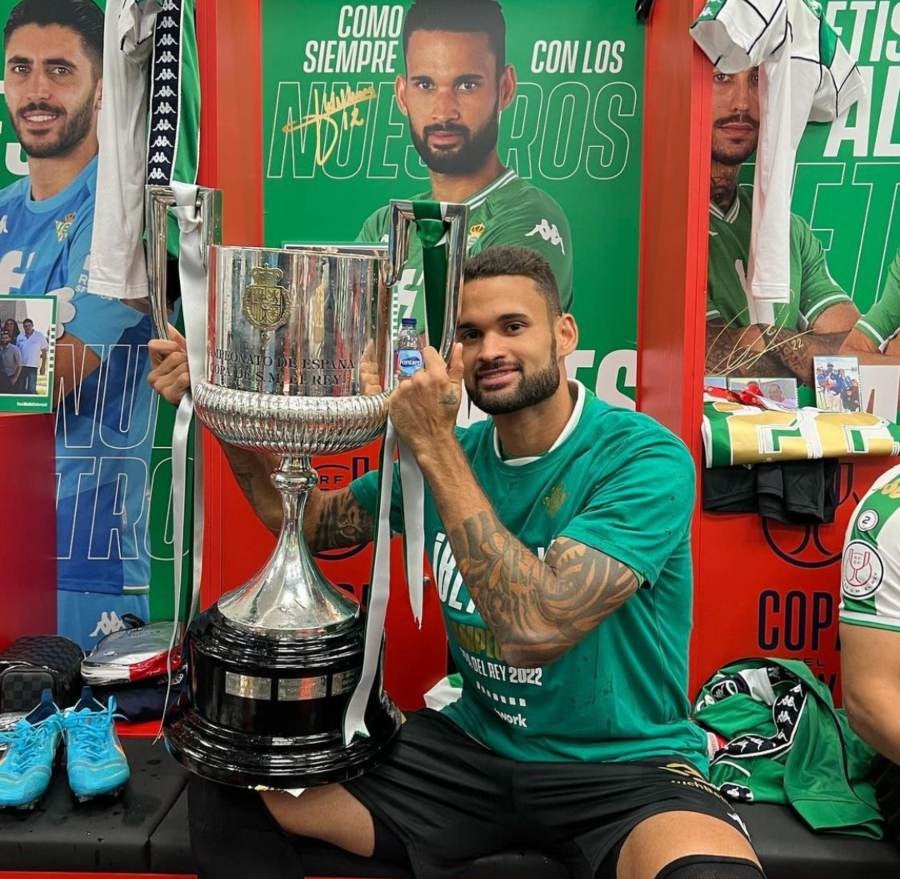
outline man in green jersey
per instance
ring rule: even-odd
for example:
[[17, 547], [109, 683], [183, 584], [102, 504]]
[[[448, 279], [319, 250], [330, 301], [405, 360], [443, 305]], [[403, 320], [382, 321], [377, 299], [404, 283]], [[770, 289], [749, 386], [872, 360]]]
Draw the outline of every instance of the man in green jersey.
[[[521, 245], [539, 251], [550, 264], [558, 281], [563, 309], [571, 310], [573, 274], [572, 243], [568, 222], [561, 208], [550, 196], [521, 179], [514, 171], [503, 166], [497, 154], [499, 113], [512, 103], [516, 89], [515, 67], [506, 63], [505, 20], [496, 0], [416, 0], [406, 15], [403, 36], [406, 74], [398, 77], [395, 85], [398, 107], [408, 119], [412, 143], [430, 172], [431, 191], [416, 197], [468, 204], [468, 251], [471, 255], [499, 244]], [[422, 251], [417, 238], [413, 235], [408, 262], [395, 289], [402, 316], [416, 316], [424, 326]], [[386, 241], [390, 211], [385, 207], [376, 211], [365, 222], [357, 238], [363, 241]]]
[[737, 184], [741, 166], [756, 149], [759, 131], [758, 69], [735, 74], [713, 73], [713, 102], [712, 155], [707, 299], [707, 373], [751, 376], [792, 375], [805, 384], [812, 383], [814, 355], [835, 354], [860, 316], [856, 306], [829, 273], [822, 247], [805, 220], [791, 214], [790, 229], [784, 232], [790, 236], [790, 301], [776, 303], [757, 300], [750, 294], [746, 280], [751, 227], [752, 194]]
[[[417, 877], [455, 877], [473, 858], [535, 844], [565, 863], [573, 877], [698, 879], [703, 876], [759, 879], [762, 873], [736, 813], [706, 780], [706, 736], [690, 721], [685, 693], [691, 614], [690, 519], [694, 501], [694, 466], [680, 440], [645, 415], [607, 405], [565, 374], [565, 359], [578, 345], [575, 319], [561, 310], [554, 274], [541, 256], [523, 248], [499, 246], [467, 262], [458, 338], [448, 367], [432, 347], [424, 350], [425, 368], [394, 389], [390, 403], [391, 420], [419, 463], [426, 480], [425, 533], [451, 650], [464, 682], [459, 699], [440, 711], [425, 709], [408, 717], [386, 762], [359, 779], [308, 790], [300, 798], [278, 791], [258, 795], [200, 781], [192, 782], [190, 797], [192, 846], [201, 877], [302, 875], [302, 855], [280, 831], [321, 839], [359, 855], [409, 863]], [[313, 491], [304, 520], [307, 540], [316, 551], [371, 540], [377, 505], [377, 474], [370, 474], [335, 492]], [[264, 521], [275, 531], [280, 527], [280, 505], [263, 458], [233, 448], [229, 453], [238, 478]], [[150, 379], [170, 399], [178, 398], [183, 359], [162, 359]], [[471, 398], [493, 418], [466, 429], [454, 429], [464, 383]], [[395, 492], [391, 526], [405, 528], [399, 496]], [[171, 343], [152, 343], [163, 354]]]
[[857, 507], [847, 531], [842, 562], [840, 624], [842, 682], [844, 699], [852, 725], [859, 735], [873, 747], [895, 763], [900, 763], [900, 583], [900, 465], [896, 465], [878, 478]]
[[847, 531], [842, 559], [840, 621], [842, 687], [844, 703], [851, 726], [862, 739], [893, 765], [876, 767], [873, 777], [888, 836], [900, 841], [900, 807], [897, 793], [900, 788], [900, 601], [900, 465], [895, 465], [877, 479], [856, 508]]
[[841, 350], [842, 354], [856, 355], [862, 363], [889, 365], [900, 365], [900, 250], [888, 270], [888, 276], [881, 297], [858, 321], [845, 340]]

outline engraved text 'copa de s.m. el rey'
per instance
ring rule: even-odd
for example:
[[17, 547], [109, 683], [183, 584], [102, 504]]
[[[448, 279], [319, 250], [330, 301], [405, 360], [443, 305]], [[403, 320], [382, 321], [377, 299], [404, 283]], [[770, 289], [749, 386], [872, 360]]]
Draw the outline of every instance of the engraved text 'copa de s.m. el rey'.
[[357, 367], [356, 361], [351, 358], [336, 357], [330, 358], [282, 356], [274, 356], [262, 353], [246, 351], [241, 352], [217, 347], [214, 351], [213, 379], [224, 382], [240, 380], [294, 383], [304, 385], [327, 387], [338, 387], [350, 381]]

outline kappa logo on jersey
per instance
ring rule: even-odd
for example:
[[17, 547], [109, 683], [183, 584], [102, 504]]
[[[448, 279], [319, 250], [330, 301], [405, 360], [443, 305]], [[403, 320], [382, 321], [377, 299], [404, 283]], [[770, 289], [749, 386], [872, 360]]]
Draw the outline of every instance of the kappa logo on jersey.
[[115, 632], [123, 630], [127, 628], [124, 622], [120, 619], [115, 611], [103, 611], [94, 629], [91, 633], [90, 637], [94, 638], [100, 635], [105, 636]]
[[845, 549], [842, 573], [842, 590], [845, 595], [851, 598], [860, 599], [868, 597], [875, 593], [882, 583], [884, 571], [884, 564], [876, 548], [864, 541], [852, 540]]
[[859, 517], [856, 523], [856, 528], [863, 533], [870, 531], [878, 525], [879, 519], [877, 512], [873, 510], [865, 510]]
[[559, 246], [563, 254], [565, 254], [565, 247], [561, 236], [556, 225], [549, 223], [546, 219], [542, 219], [525, 237], [529, 237], [538, 234], [545, 240], [555, 246]]
[[56, 220], [55, 223], [56, 232], [58, 241], [62, 242], [66, 239], [71, 228], [76, 218], [76, 214], [74, 212], [70, 212], [61, 220]]
[[172, 177], [175, 161], [177, 136], [160, 138], [161, 133], [178, 131], [178, 99], [181, 64], [181, 45], [179, 35], [182, 9], [180, 0], [168, 0], [162, 9], [169, 13], [158, 19], [150, 80], [156, 83], [151, 100], [149, 126], [149, 141], [156, 135], [153, 147], [156, 151], [148, 161], [148, 181], [156, 183], [168, 183]]

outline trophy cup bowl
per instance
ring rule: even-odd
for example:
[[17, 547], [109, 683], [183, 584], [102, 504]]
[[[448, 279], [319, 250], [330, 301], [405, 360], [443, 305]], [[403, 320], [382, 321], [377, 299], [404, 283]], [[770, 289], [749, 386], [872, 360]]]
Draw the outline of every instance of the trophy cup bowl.
[[390, 386], [391, 342], [391, 297], [385, 282], [389, 262], [387, 246], [311, 245], [288, 249], [212, 246], [209, 252], [209, 300], [206, 379], [196, 384], [193, 404], [201, 421], [225, 443], [281, 456], [272, 480], [281, 492], [285, 519], [274, 553], [259, 573], [193, 620], [186, 637], [190, 699], [177, 706], [165, 725], [168, 749], [182, 764], [203, 777], [245, 787], [293, 788], [346, 780], [375, 764], [399, 727], [401, 717], [376, 679], [366, 711], [367, 735], [345, 744], [340, 733], [345, 706], [361, 674], [365, 632], [358, 603], [322, 577], [303, 539], [302, 516], [306, 495], [318, 482], [310, 456], [345, 452], [367, 444], [385, 431], [388, 393], [364, 393], [366, 376], [377, 375], [382, 389]]

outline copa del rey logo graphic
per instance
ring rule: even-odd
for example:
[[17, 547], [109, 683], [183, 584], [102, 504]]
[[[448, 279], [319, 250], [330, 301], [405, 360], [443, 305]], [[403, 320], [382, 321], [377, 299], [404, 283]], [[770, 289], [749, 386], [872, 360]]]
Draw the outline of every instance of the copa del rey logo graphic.
[[881, 584], [883, 578], [884, 568], [883, 562], [877, 550], [870, 544], [864, 541], [854, 540], [849, 543], [844, 551], [843, 572], [843, 593], [849, 597], [860, 599], [865, 598], [873, 594]]
[[530, 232], [527, 233], [526, 237], [530, 237], [539, 234], [544, 240], [560, 248], [563, 254], [565, 254], [564, 243], [556, 225], [548, 222], [544, 217]]

